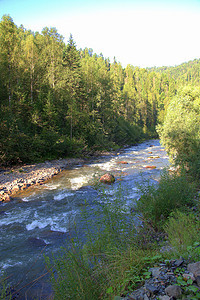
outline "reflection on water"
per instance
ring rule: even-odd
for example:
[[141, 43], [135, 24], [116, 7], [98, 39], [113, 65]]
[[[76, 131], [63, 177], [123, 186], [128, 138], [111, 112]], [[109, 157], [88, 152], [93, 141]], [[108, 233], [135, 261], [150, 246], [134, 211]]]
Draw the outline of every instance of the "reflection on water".
[[[48, 299], [50, 289], [50, 285], [45, 277], [30, 285], [26, 285], [42, 274], [46, 272], [43, 260], [43, 254], [49, 255], [58, 251], [60, 246], [64, 245], [72, 234], [74, 225], [81, 226], [81, 207], [85, 205], [85, 199], [92, 209], [100, 204], [102, 191], [94, 188], [93, 184], [97, 181], [102, 174], [109, 171], [116, 177], [116, 182], [112, 185], [104, 187], [104, 192], [107, 196], [107, 201], [111, 202], [120, 184], [124, 203], [128, 214], [139, 196], [138, 185], [144, 180], [149, 179], [153, 182], [158, 179], [162, 169], [168, 165], [168, 157], [163, 149], [160, 145], [158, 140], [153, 140], [125, 149], [120, 155], [99, 158], [83, 166], [77, 166], [71, 170], [66, 170], [61, 173], [42, 186], [37, 186], [21, 193], [17, 199], [9, 203], [1, 204], [0, 225], [1, 232], [0, 241], [0, 250], [1, 256], [0, 265], [0, 269], [5, 270], [10, 277], [11, 284], [19, 283], [15, 290], [20, 289], [18, 299], [33, 299], [41, 297], [42, 290], [42, 299]], [[21, 289], [24, 285], [27, 288]]]

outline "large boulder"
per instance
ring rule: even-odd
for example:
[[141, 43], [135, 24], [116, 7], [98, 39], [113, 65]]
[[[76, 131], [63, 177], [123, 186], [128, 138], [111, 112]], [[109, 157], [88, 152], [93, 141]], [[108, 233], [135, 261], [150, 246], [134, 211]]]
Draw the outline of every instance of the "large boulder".
[[111, 184], [115, 182], [115, 178], [114, 175], [111, 174], [111, 173], [108, 173], [104, 174], [102, 177], [101, 175], [100, 182], [106, 184]]

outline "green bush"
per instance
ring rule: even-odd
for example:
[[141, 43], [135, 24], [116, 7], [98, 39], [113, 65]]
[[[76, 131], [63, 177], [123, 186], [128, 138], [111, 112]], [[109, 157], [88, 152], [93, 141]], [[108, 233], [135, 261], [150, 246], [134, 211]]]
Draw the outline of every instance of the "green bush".
[[137, 210], [142, 213], [144, 219], [148, 221], [155, 229], [161, 229], [163, 225], [169, 216], [172, 211], [176, 209], [183, 209], [188, 206], [192, 206], [194, 203], [194, 199], [196, 191], [194, 184], [189, 183], [187, 176], [183, 174], [181, 176], [175, 173], [171, 174], [165, 170], [161, 175], [160, 181], [158, 185], [152, 185], [148, 184], [141, 187], [142, 196], [137, 203]]

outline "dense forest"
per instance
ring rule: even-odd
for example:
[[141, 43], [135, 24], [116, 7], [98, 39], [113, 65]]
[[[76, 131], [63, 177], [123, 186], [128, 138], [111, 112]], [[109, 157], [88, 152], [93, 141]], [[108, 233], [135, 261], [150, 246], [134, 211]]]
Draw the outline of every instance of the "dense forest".
[[127, 144], [133, 144], [145, 138], [157, 136], [156, 125], [162, 123], [166, 114], [167, 108], [171, 100], [184, 85], [195, 85], [199, 83], [200, 59], [175, 67], [153, 68], [146, 69], [127, 65], [125, 69], [115, 58], [113, 64], [101, 54], [97, 55], [89, 48], [78, 50], [71, 34], [66, 45], [63, 38], [55, 28], [44, 28], [41, 33], [26, 30], [22, 25], [18, 28], [10, 16], [3, 16], [0, 25], [0, 158], [0, 164], [9, 164], [24, 163], [69, 156], [80, 155], [82, 151], [113, 148]]

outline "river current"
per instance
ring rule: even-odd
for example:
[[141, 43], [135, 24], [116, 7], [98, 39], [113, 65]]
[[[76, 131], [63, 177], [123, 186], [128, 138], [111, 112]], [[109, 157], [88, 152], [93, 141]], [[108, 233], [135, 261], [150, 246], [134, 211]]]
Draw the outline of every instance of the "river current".
[[114, 184], [104, 186], [104, 192], [107, 196], [106, 199], [111, 202], [120, 184], [123, 197], [123, 205], [129, 215], [132, 208], [137, 200], [140, 196], [140, 192], [138, 186], [149, 180], [153, 183], [157, 182], [159, 178], [161, 170], [169, 165], [167, 154], [161, 146], [158, 140], [150, 140], [135, 146], [130, 147], [125, 149], [117, 155], [105, 156], [88, 162], [84, 165], [77, 165], [72, 169], [64, 171], [41, 186], [36, 186], [24, 191], [12, 202], [1, 204], [0, 209], [0, 271], [5, 273], [11, 286], [14, 286], [13, 291], [13, 299], [49, 299], [51, 289], [48, 276], [43, 276], [46, 272], [43, 254], [48, 255], [59, 253], [60, 247], [66, 245], [73, 231], [74, 223], [78, 227], [82, 227], [81, 209], [87, 200], [92, 213], [92, 208], [98, 208], [102, 200], [101, 196], [102, 190], [94, 187], [93, 183], [99, 179], [102, 174], [110, 172], [115, 176], [116, 180]]

